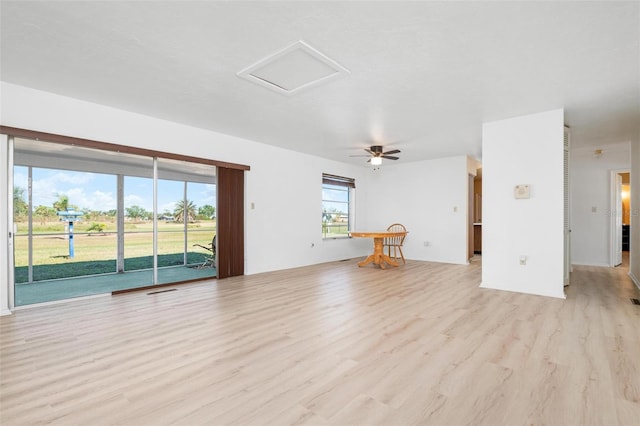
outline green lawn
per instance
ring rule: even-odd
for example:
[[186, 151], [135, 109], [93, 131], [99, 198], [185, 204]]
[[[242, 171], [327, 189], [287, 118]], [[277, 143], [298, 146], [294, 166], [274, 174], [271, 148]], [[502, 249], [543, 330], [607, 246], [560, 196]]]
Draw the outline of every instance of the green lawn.
[[333, 236], [337, 237], [340, 236], [344, 236], [349, 234], [348, 223], [333, 223], [331, 224], [323, 223], [322, 227], [323, 237], [325, 238], [329, 238]]
[[[34, 280], [40, 280], [106, 273], [116, 271], [117, 239], [115, 232], [115, 223], [107, 223], [103, 233], [85, 233], [90, 223], [79, 222], [74, 228], [74, 258], [69, 258], [69, 242], [64, 233], [64, 223], [58, 222], [34, 223], [33, 238], [32, 263], [34, 267]], [[153, 227], [151, 222], [126, 223], [124, 243], [125, 270], [147, 269], [153, 267]], [[184, 225], [180, 223], [162, 223], [158, 226], [158, 266], [182, 265], [185, 250], [184, 233]], [[207, 246], [215, 234], [215, 221], [202, 221], [188, 225], [186, 250], [188, 264], [202, 263], [209, 252], [195, 244]], [[22, 234], [28, 229], [26, 223], [18, 223], [18, 232], [15, 238], [15, 249], [16, 283], [27, 281], [28, 251], [28, 237]]]
[[[33, 271], [33, 277], [34, 281], [41, 281], [64, 278], [68, 278], [91, 275], [110, 273], [116, 272], [116, 259], [111, 260], [93, 261], [74, 261], [66, 263], [56, 264], [50, 264], [34, 266]], [[153, 256], [144, 256], [125, 259], [125, 271], [132, 271], [146, 269], [151, 269], [153, 266]], [[183, 265], [183, 253], [178, 254], [166, 255], [158, 255], [158, 263], [160, 267], [169, 266], [178, 266]], [[28, 283], [28, 270], [27, 266], [15, 267], [15, 284]], [[207, 256], [202, 253], [188, 252], [188, 264], [203, 264]]]

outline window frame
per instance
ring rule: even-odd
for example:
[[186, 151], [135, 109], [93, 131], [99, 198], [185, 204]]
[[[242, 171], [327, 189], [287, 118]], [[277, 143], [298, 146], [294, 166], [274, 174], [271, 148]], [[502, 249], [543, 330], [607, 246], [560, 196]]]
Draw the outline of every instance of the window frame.
[[[350, 238], [350, 234], [355, 223], [354, 207], [355, 193], [355, 179], [346, 177], [323, 173], [322, 178], [321, 196], [322, 204], [321, 221], [322, 225], [321, 230], [323, 240], [332, 239], [337, 239]], [[325, 203], [346, 203], [343, 201], [338, 201], [325, 199], [325, 191], [341, 191], [345, 191], [347, 196], [346, 207], [346, 212], [339, 211], [338, 213], [346, 213], [347, 219], [347, 229], [346, 233], [332, 233], [328, 232], [327, 224], [325, 220], [329, 214], [325, 208]], [[340, 229], [340, 224], [337, 228]]]

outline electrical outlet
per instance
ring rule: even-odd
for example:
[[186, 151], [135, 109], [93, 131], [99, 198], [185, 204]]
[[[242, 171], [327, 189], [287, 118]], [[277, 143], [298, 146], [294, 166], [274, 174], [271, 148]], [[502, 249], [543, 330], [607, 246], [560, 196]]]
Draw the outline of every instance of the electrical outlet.
[[519, 261], [520, 265], [524, 266], [525, 265], [527, 264], [527, 257], [525, 255], [521, 255], [523, 256], [520, 256]]

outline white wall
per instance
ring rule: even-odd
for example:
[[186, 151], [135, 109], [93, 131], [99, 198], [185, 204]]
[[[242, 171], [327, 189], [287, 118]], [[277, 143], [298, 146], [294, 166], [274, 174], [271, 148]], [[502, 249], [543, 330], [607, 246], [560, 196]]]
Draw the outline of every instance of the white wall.
[[[366, 225], [372, 229], [386, 229], [388, 225], [397, 222], [404, 224], [409, 232], [404, 243], [403, 254], [409, 259], [464, 264], [468, 263], [467, 228], [468, 196], [468, 163], [466, 155], [433, 160], [394, 165], [388, 161], [377, 171], [371, 174], [371, 194], [368, 199], [367, 210], [374, 212]], [[424, 246], [425, 240], [430, 245]]]
[[[246, 174], [246, 274], [283, 269], [367, 255], [371, 248], [366, 242], [355, 239], [322, 239], [321, 215], [322, 209], [322, 173], [356, 178], [355, 203], [356, 222], [366, 222], [368, 211], [365, 206], [367, 195], [368, 168], [352, 166], [290, 151], [278, 149], [262, 144], [255, 144], [252, 155], [269, 159], [269, 161], [251, 160], [251, 171]], [[255, 208], [251, 209], [252, 202]]]
[[[323, 172], [355, 178], [357, 186], [356, 211], [359, 220], [366, 221], [367, 211], [365, 207], [369, 168], [335, 162], [235, 137], [149, 117], [2, 82], [0, 87], [2, 94], [1, 104], [3, 125], [119, 144], [249, 165], [252, 169], [246, 173], [245, 215], [246, 237], [246, 273], [251, 274], [367, 255], [371, 248], [365, 241], [344, 239], [321, 241], [321, 176]], [[0, 223], [7, 223], [6, 213], [2, 212]]]
[[[5, 135], [0, 135], [0, 205], [2, 209], [0, 213], [0, 234], [3, 240], [8, 237], [7, 219], [8, 215], [8, 202], [8, 165], [7, 144]], [[8, 303], [8, 257], [13, 254], [9, 252], [9, 246], [2, 245], [3, 252], [0, 256], [0, 315], [6, 315], [11, 313]]]
[[[630, 144], [627, 142], [588, 148], [572, 149], [570, 157], [571, 207], [571, 256], [572, 263], [580, 265], [609, 266], [610, 262], [611, 202], [611, 170], [630, 169]], [[602, 149], [602, 154], [598, 156], [594, 155], [595, 149]]]
[[[483, 218], [482, 287], [564, 298], [563, 265], [564, 240], [563, 235], [564, 213], [563, 190], [563, 162], [564, 114], [561, 109], [483, 124]], [[519, 184], [530, 184], [531, 194], [530, 199], [514, 199], [514, 187]], [[527, 263], [524, 267], [518, 263], [521, 255], [527, 256]]]
[[631, 225], [630, 270], [629, 274], [640, 290], [640, 138], [631, 143], [631, 200]]

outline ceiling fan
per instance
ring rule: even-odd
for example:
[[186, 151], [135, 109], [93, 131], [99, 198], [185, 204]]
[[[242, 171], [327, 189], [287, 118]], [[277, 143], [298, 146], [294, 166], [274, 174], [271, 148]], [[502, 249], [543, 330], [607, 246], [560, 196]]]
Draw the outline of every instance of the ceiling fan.
[[367, 162], [371, 162], [372, 165], [378, 165], [382, 164], [382, 159], [397, 160], [400, 158], [391, 154], [399, 154], [401, 151], [396, 149], [384, 152], [383, 146], [379, 145], [374, 145], [364, 149], [370, 155], [352, 155], [352, 157], [370, 157]]

